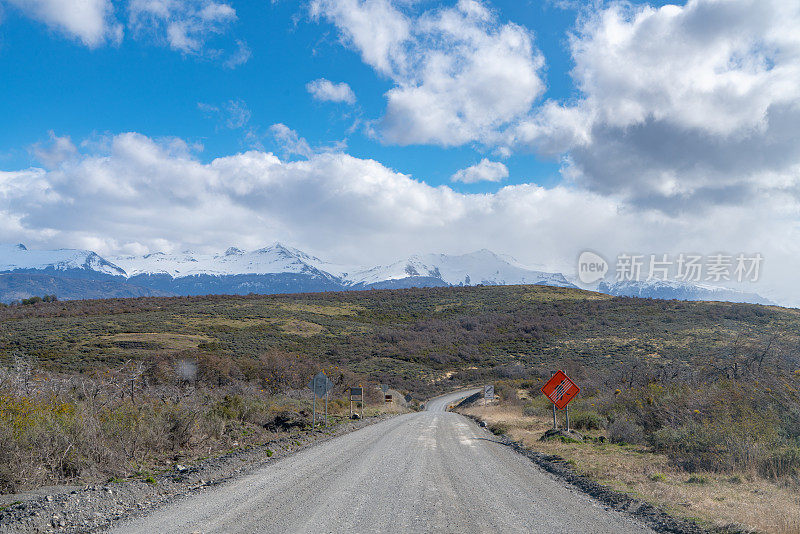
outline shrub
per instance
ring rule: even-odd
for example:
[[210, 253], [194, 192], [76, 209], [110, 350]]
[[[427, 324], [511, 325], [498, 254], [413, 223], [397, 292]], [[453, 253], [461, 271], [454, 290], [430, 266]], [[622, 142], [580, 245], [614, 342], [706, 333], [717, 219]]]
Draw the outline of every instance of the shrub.
[[793, 446], [785, 446], [769, 452], [764, 459], [760, 461], [758, 468], [759, 474], [766, 478], [778, 479], [789, 476], [796, 477], [800, 471], [800, 448]]
[[501, 435], [507, 433], [509, 429], [508, 425], [505, 423], [500, 422], [489, 425], [488, 429], [495, 435]]
[[612, 443], [623, 444], [638, 444], [644, 442], [644, 432], [640, 426], [625, 419], [615, 419], [608, 427], [608, 435], [609, 439]]
[[764, 417], [757, 417], [749, 413], [742, 413], [736, 419], [728, 417], [708, 421], [692, 421], [676, 428], [666, 427], [659, 430], [650, 435], [649, 440], [654, 449], [667, 455], [674, 464], [690, 472], [699, 470], [716, 471], [730, 471], [739, 470], [753, 473], [758, 472], [766, 476], [777, 477], [793, 473], [800, 465], [800, 455], [795, 447], [779, 448], [780, 439], [776, 432], [775, 424]]
[[605, 427], [606, 419], [596, 412], [592, 411], [577, 411], [570, 415], [570, 421], [571, 427], [577, 430], [597, 430]]

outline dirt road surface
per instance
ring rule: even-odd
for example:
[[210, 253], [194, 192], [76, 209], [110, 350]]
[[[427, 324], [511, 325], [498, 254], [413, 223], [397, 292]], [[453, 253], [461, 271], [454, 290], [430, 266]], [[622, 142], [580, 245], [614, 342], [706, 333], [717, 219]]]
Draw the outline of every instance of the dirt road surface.
[[535, 466], [531, 461], [495, 441], [493, 435], [460, 415], [446, 412], [447, 406], [478, 390], [447, 395], [428, 402], [424, 412], [405, 414], [306, 449], [246, 476], [181, 499], [144, 516], [117, 525], [113, 532], [150, 534], [155, 532], [196, 533], [339, 533], [478, 533], [515, 532], [570, 533], [645, 533], [653, 531], [622, 514], [610, 510]]

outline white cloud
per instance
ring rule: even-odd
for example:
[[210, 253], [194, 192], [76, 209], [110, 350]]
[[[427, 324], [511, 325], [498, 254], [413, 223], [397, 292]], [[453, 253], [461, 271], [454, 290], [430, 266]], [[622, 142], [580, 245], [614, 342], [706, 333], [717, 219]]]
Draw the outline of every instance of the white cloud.
[[307, 91], [317, 100], [335, 102], [341, 102], [353, 105], [356, 100], [355, 95], [349, 85], [343, 82], [337, 84], [323, 78], [309, 82], [306, 86]]
[[114, 16], [114, 9], [111, 0], [5, 0], [21, 10], [27, 15], [43, 22], [49, 26], [79, 40], [88, 47], [98, 47], [107, 41], [118, 42], [122, 39], [122, 27], [116, 20]]
[[452, 182], [475, 183], [481, 181], [499, 182], [510, 174], [507, 168], [502, 162], [494, 162], [484, 158], [477, 164], [460, 170], [453, 174], [451, 178]]
[[567, 155], [566, 175], [581, 185], [606, 194], [620, 195], [641, 206], [651, 206], [674, 212], [701, 209], [713, 204], [739, 204], [758, 191], [795, 188], [800, 180], [800, 56], [800, 3], [777, 0], [691, 0], [684, 6], [669, 5], [657, 8], [616, 3], [586, 16], [570, 42], [575, 65], [572, 75], [583, 97], [576, 102], [561, 104], [549, 102], [515, 129], [512, 145], [533, 147], [545, 153]]
[[[234, 51], [226, 50], [234, 45], [226, 45], [224, 49], [209, 46], [209, 40], [225, 32], [237, 18], [235, 9], [228, 3], [211, 0], [127, 0], [128, 28], [134, 35], [150, 37], [182, 53], [219, 59], [225, 67], [233, 69], [247, 62], [253, 53], [243, 40], [236, 40]], [[88, 47], [94, 48], [108, 43], [119, 44], [123, 37], [123, 25], [116, 19], [113, 0], [4, 0], [18, 8], [25, 14], [79, 40]]]
[[[221, 50], [207, 49], [207, 42], [210, 37], [224, 32], [238, 18], [235, 10], [230, 4], [209, 0], [130, 0], [128, 7], [130, 26], [137, 35], [152, 35], [168, 44], [172, 49], [188, 54], [217, 56], [221, 54]], [[246, 61], [249, 57], [249, 50], [243, 42], [239, 41], [237, 51], [229, 60], [231, 68]]]
[[251, 117], [251, 111], [244, 100], [237, 99], [235, 100], [230, 100], [221, 106], [216, 106], [201, 102], [198, 102], [197, 106], [204, 114], [210, 118], [216, 118], [222, 126], [231, 129], [238, 129], [243, 128], [248, 125]]
[[77, 149], [68, 136], [58, 137], [53, 131], [49, 132], [50, 143], [46, 144], [37, 143], [30, 148], [36, 158], [49, 169], [54, 169], [64, 162], [76, 156], [78, 153]]
[[306, 139], [300, 136], [296, 131], [281, 123], [278, 123], [271, 126], [269, 130], [272, 135], [287, 155], [299, 155], [307, 158], [313, 156], [313, 151]]
[[592, 248], [611, 258], [621, 251], [647, 253], [710, 252], [761, 252], [765, 258], [764, 279], [757, 289], [769, 296], [779, 295], [784, 302], [800, 303], [800, 292], [793, 267], [800, 252], [799, 208], [796, 196], [776, 191], [752, 197], [742, 206], [712, 206], [706, 214], [671, 216], [653, 210], [637, 210], [609, 196], [561, 186], [548, 189], [531, 184], [510, 185], [490, 194], [461, 194], [446, 186], [433, 187], [372, 160], [359, 159], [340, 152], [310, 153], [308, 159], [288, 162], [266, 152], [250, 151], [201, 163], [181, 140], [158, 142], [134, 132], [113, 136], [106, 145], [64, 160], [53, 170], [32, 169], [0, 173], [0, 242], [27, 242], [33, 246], [71, 246], [92, 248], [103, 254], [181, 249], [224, 250], [233, 242], [252, 249], [278, 238], [332, 260], [370, 264], [390, 261], [407, 254], [428, 251], [455, 253], [484, 248], [511, 254], [528, 263], [546, 262], [553, 268], [572, 270], [579, 251]]
[[244, 41], [240, 40], [236, 40], [237, 49], [223, 62], [225, 68], [234, 69], [241, 65], [245, 64], [252, 57], [252, 51]]
[[359, 52], [364, 62], [394, 82], [395, 86], [386, 93], [387, 109], [379, 128], [385, 141], [403, 145], [414, 144], [461, 145], [473, 141], [492, 142], [501, 130], [526, 115], [544, 88], [540, 73], [545, 61], [535, 48], [531, 32], [516, 24], [499, 22], [496, 15], [481, 2], [474, 0], [459, 0], [455, 7], [431, 9], [420, 14], [409, 14], [399, 6], [406, 2], [347, 0], [314, 0], [311, 4], [311, 16], [328, 20], [337, 26], [345, 43]]

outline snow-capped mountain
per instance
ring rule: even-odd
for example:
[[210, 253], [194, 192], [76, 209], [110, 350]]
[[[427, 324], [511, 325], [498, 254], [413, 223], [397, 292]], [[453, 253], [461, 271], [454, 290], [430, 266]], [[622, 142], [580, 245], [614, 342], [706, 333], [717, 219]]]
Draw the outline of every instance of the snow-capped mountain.
[[12, 245], [0, 244], [0, 272], [52, 271], [61, 272], [74, 271], [88, 273], [98, 273], [113, 276], [126, 276], [126, 272], [122, 269], [91, 251], [74, 249], [42, 250], [30, 250], [22, 244]]
[[[140, 256], [101, 257], [92, 251], [68, 249], [52, 250], [29, 250], [23, 245], [0, 245], [0, 302], [29, 296], [55, 293], [61, 298], [86, 298], [161, 295], [183, 295], [309, 292], [414, 287], [527, 284], [572, 287], [577, 286], [562, 274], [528, 268], [507, 256], [501, 256], [485, 249], [463, 255], [429, 254], [417, 255], [386, 265], [371, 267], [333, 264], [281, 243], [275, 243], [264, 248], [248, 252], [232, 247], [219, 254], [199, 254], [188, 251], [176, 254], [157, 253]], [[639, 282], [602, 282], [592, 289], [615, 296], [689, 300], [713, 300], [772, 304], [759, 295], [711, 285], [654, 280]]]
[[693, 301], [716, 301], [743, 302], [761, 304], [775, 304], [755, 293], [750, 293], [729, 288], [699, 283], [680, 281], [652, 279], [642, 281], [630, 281], [600, 282], [596, 289], [600, 292], [616, 296], [624, 296], [646, 298], [686, 300]]
[[142, 256], [130, 256], [110, 257], [111, 261], [123, 268], [129, 277], [145, 274], [150, 275], [166, 274], [174, 278], [202, 275], [220, 276], [229, 275], [297, 273], [312, 273], [324, 276], [329, 274], [326, 262], [280, 243], [276, 243], [270, 246], [250, 252], [233, 247], [228, 248], [224, 253], [209, 255], [198, 254], [188, 251], [178, 254], [153, 253]]
[[566, 287], [574, 287], [562, 274], [537, 271], [528, 269], [516, 263], [513, 259], [501, 257], [486, 249], [475, 252], [461, 255], [429, 254], [412, 256], [407, 259], [384, 266], [379, 266], [354, 272], [344, 277], [345, 282], [353, 286], [364, 286], [373, 287], [377, 285], [387, 286], [392, 285], [398, 286], [426, 279], [433, 285], [444, 285], [465, 286], [481, 284], [486, 285], [538, 284]]
[[[110, 262], [89, 251], [29, 251], [23, 246], [3, 246], [0, 250], [0, 273], [28, 273], [26, 280], [14, 279], [15, 299], [27, 291], [36, 294], [37, 284], [50, 288], [55, 287], [53, 279], [33, 279], [36, 273], [56, 273], [62, 279], [109, 278], [123, 285], [115, 294], [124, 294], [134, 288], [146, 290], [138, 294], [196, 295], [220, 293], [276, 293], [402, 287], [420, 287], [466, 285], [544, 284], [565, 287], [574, 287], [563, 275], [528, 269], [509, 257], [501, 257], [487, 250], [461, 255], [427, 254], [414, 256], [385, 266], [371, 267], [333, 264], [294, 248], [276, 243], [267, 247], [250, 252], [232, 247], [220, 254], [199, 254], [188, 251], [176, 254], [157, 253], [140, 256], [109, 257]], [[84, 291], [86, 287], [59, 280], [62, 293], [72, 296]], [[6, 275], [6, 286], [13, 281]]]

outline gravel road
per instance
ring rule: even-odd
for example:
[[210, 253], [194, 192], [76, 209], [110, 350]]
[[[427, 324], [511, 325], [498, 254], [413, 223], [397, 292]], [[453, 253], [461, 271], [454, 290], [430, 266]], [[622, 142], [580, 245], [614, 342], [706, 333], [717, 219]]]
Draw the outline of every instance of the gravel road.
[[608, 509], [535, 466], [530, 460], [495, 442], [493, 435], [459, 415], [445, 411], [447, 406], [475, 391], [452, 394], [429, 401], [424, 412], [402, 415], [319, 444], [240, 478], [174, 502], [143, 517], [117, 525], [113, 532], [128, 533], [178, 532], [183, 533], [235, 532], [294, 533], [374, 532], [445, 533], [496, 532], [546, 532], [643, 533], [652, 531], [624, 515]]

